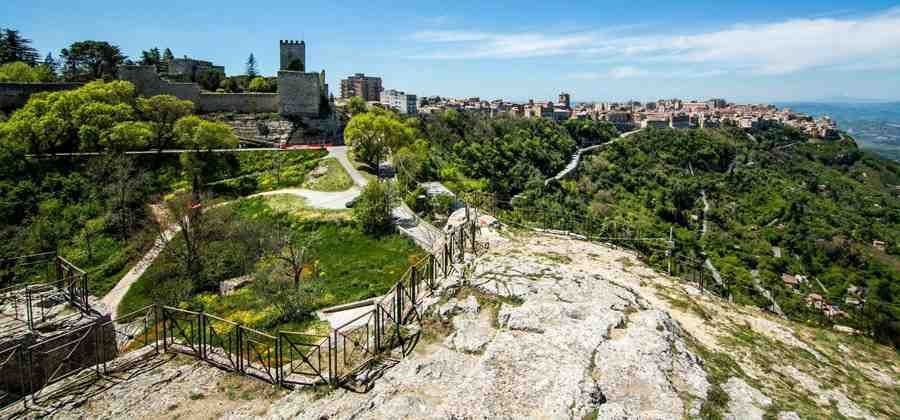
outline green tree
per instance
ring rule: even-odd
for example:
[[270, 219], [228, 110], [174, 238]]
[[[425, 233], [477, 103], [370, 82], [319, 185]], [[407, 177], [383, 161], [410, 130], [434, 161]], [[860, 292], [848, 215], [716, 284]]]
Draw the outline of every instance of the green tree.
[[344, 132], [344, 138], [354, 149], [356, 155], [365, 163], [374, 168], [378, 168], [380, 160], [392, 151], [411, 143], [415, 136], [415, 130], [396, 119], [386, 115], [379, 115], [372, 113], [365, 113], [354, 116], [347, 125]]
[[162, 61], [162, 57], [158, 48], [155, 47], [148, 51], [142, 51], [140, 65], [152, 65], [158, 68]]
[[367, 234], [378, 235], [389, 233], [393, 230], [392, 217], [391, 213], [395, 199], [394, 193], [389, 182], [369, 182], [362, 191], [353, 208], [353, 218], [362, 228]]
[[100, 145], [106, 150], [114, 152], [124, 152], [130, 150], [141, 150], [145, 149], [149, 141], [153, 136], [153, 131], [150, 123], [143, 122], [128, 121], [117, 124], [111, 129], [109, 134], [101, 141]]
[[0, 64], [20, 61], [33, 66], [37, 64], [38, 56], [37, 52], [31, 45], [32, 41], [21, 36], [20, 31], [6, 28], [0, 31]]
[[4, 141], [21, 143], [32, 153], [38, 154], [52, 152], [84, 150], [86, 151], [101, 150], [115, 124], [135, 119], [132, 104], [134, 100], [134, 87], [130, 82], [118, 81], [106, 83], [97, 81], [87, 84], [79, 89], [33, 95], [22, 109], [13, 114], [0, 133]]
[[57, 60], [53, 57], [52, 53], [48, 52], [42, 64], [52, 75], [55, 80], [57, 75], [59, 69], [59, 64]]
[[175, 138], [173, 131], [173, 127], [178, 120], [193, 113], [193, 102], [186, 100], [181, 100], [174, 96], [170, 95], [158, 95], [147, 98], [137, 98], [137, 109], [143, 119], [149, 122], [152, 132], [152, 136], [149, 142], [149, 146], [159, 152], [171, 146]]
[[605, 143], [617, 137], [618, 133], [614, 125], [608, 122], [602, 122], [589, 119], [569, 119], [564, 122], [563, 126], [574, 140], [581, 146], [586, 146]]
[[223, 78], [223, 74], [221, 72], [207, 69], [202, 71], [197, 74], [196, 78], [196, 82], [204, 89], [210, 91], [214, 91], [218, 89], [221, 83]]
[[117, 66], [124, 63], [126, 57], [121, 52], [118, 46], [112, 45], [107, 42], [89, 40], [72, 43], [68, 48], [62, 50], [60, 55], [63, 61], [63, 74], [68, 81], [87, 81], [101, 79], [112, 79], [116, 77]]
[[224, 123], [207, 121], [192, 115], [179, 119], [174, 125], [174, 134], [183, 148], [191, 150], [182, 154], [180, 159], [183, 168], [192, 180], [192, 191], [197, 203], [203, 179], [209, 175], [209, 171], [215, 166], [216, 161], [219, 157], [212, 150], [237, 147], [238, 140], [231, 127]]
[[246, 64], [246, 75], [252, 78], [256, 77], [258, 75], [257, 64], [256, 60], [252, 52], [248, 58]]
[[220, 82], [220, 88], [227, 92], [235, 93], [241, 91], [240, 87], [237, 81], [232, 77], [227, 77]]
[[277, 88], [274, 83], [268, 79], [264, 77], [254, 77], [250, 82], [247, 90], [251, 92], [274, 92]]
[[174, 55], [170, 49], [166, 48], [163, 54], [159, 67], [159, 71], [162, 73], [167, 73], [168, 71], [169, 63], [174, 59]]
[[11, 62], [0, 66], [0, 82], [23, 82], [27, 83], [48, 82], [53, 81], [55, 77], [49, 67], [43, 65], [31, 66], [24, 62]]
[[347, 106], [347, 111], [351, 116], [355, 116], [367, 112], [367, 105], [364, 99], [358, 96], [354, 96], [349, 99]]

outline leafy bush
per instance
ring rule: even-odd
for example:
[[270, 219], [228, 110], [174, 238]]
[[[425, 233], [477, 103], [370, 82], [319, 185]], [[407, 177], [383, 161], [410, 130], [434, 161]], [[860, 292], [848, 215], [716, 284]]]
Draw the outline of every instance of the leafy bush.
[[372, 235], [382, 235], [392, 232], [393, 228], [391, 211], [393, 207], [394, 195], [390, 184], [383, 182], [370, 182], [362, 191], [353, 208], [353, 217], [360, 225], [365, 233]]

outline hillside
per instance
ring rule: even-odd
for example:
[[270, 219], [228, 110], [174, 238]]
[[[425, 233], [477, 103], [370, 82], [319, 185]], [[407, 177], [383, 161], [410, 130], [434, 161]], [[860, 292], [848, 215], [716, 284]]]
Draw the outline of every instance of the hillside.
[[[900, 197], [900, 164], [861, 151], [849, 136], [837, 141], [812, 140], [788, 127], [775, 126], [760, 130], [647, 130], [599, 149], [581, 161], [575, 178], [528, 191], [520, 205], [556, 215], [548, 220], [561, 225], [573, 216], [626, 225], [651, 237], [674, 237], [677, 255], [702, 261], [708, 257], [724, 278], [723, 295], [732, 295], [739, 302], [764, 306], [770, 303], [753, 284], [757, 281], [770, 292], [788, 316], [818, 325], [846, 324], [875, 334], [881, 341], [898, 343], [900, 332]], [[822, 297], [823, 309], [810, 307], [814, 295]], [[794, 288], [784, 280], [797, 280]], [[834, 317], [825, 315], [825, 304]]]
[[70, 402], [52, 418], [123, 418], [134, 412], [156, 412], [159, 417], [198, 418], [238, 417], [281, 418], [606, 418], [895, 418], [900, 415], [900, 359], [894, 351], [865, 337], [850, 336], [779, 319], [751, 307], [732, 304], [648, 268], [630, 252], [584, 241], [514, 231], [494, 240], [488, 254], [476, 260], [464, 286], [449, 284], [428, 313], [422, 338], [414, 352], [379, 378], [370, 392], [362, 394], [339, 389], [298, 390], [287, 394], [258, 386], [255, 380], [226, 375], [207, 365], [178, 358], [125, 381], [85, 403]]

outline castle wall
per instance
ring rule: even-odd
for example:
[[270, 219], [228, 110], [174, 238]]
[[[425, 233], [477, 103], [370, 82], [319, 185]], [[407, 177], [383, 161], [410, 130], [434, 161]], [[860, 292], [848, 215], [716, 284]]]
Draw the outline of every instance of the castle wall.
[[[303, 41], [282, 40], [280, 43], [280, 70], [290, 70], [303, 72], [306, 68], [305, 53], [305, 42]], [[292, 69], [289, 66], [297, 59], [300, 63], [300, 67]]]
[[225, 112], [248, 113], [271, 113], [278, 112], [279, 108], [279, 95], [275, 93], [201, 93], [195, 105], [199, 112]]
[[11, 112], [24, 106], [31, 95], [41, 92], [49, 92], [76, 89], [84, 85], [81, 83], [25, 83], [7, 82], [5, 83], [0, 83], [0, 111], [7, 112]]
[[136, 94], [143, 96], [151, 96], [163, 94], [169, 94], [184, 100], [189, 100], [194, 103], [196, 111], [203, 112], [269, 113], [278, 111], [279, 94], [265, 93], [220, 93], [202, 92], [198, 85], [194, 83], [174, 83], [161, 79], [153, 66], [120, 66], [119, 71], [119, 78], [132, 82], [135, 86]]
[[119, 79], [129, 81], [135, 85], [135, 93], [140, 96], [151, 96], [163, 94], [167, 94], [172, 95], [184, 100], [189, 100], [193, 102], [197, 105], [202, 91], [196, 83], [174, 83], [163, 80], [158, 76], [155, 66], [146, 66], [134, 65], [132, 66], [120, 66], [118, 70], [118, 75]]
[[290, 71], [278, 71], [278, 93], [280, 97], [279, 112], [282, 116], [315, 118], [319, 116], [320, 105], [323, 89], [319, 73], [309, 73]]

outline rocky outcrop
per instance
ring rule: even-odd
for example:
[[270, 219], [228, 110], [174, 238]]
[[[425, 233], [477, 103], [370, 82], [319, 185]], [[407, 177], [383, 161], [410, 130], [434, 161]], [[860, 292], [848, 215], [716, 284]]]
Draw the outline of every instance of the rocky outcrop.
[[701, 360], [689, 351], [678, 326], [665, 312], [652, 308], [636, 292], [622, 286], [599, 265], [549, 263], [541, 242], [510, 244], [519, 250], [514, 255], [503, 249], [479, 260], [469, 280], [482, 302], [470, 296], [463, 301], [452, 299], [434, 308], [433, 317], [449, 319], [454, 331], [445, 339], [432, 343], [420, 343], [421, 349], [386, 372], [367, 395], [338, 391], [316, 401], [304, 393], [294, 393], [275, 403], [266, 416], [278, 418], [340, 419], [347, 418], [582, 418], [590, 415], [599, 418], [678, 418], [698, 414], [709, 387]]
[[762, 420], [767, 408], [772, 405], [772, 400], [763, 394], [758, 390], [752, 387], [743, 380], [739, 378], [732, 377], [723, 385], [723, 389], [730, 397], [728, 405], [728, 414], [725, 416], [726, 420], [739, 420], [743, 419], [752, 420]]

